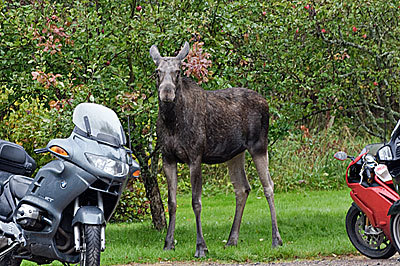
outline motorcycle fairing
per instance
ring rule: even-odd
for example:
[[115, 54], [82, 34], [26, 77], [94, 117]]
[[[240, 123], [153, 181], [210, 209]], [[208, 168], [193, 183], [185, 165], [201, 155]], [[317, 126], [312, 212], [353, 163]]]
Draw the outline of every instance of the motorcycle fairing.
[[25, 197], [22, 198], [17, 207], [17, 211], [22, 204], [26, 204], [38, 207], [44, 214], [49, 221], [50, 221], [44, 229], [40, 231], [31, 231], [22, 229], [26, 238], [27, 243], [26, 247], [33, 254], [40, 254], [45, 257], [49, 258], [58, 259], [62, 258], [65, 262], [74, 263], [79, 262], [79, 256], [69, 255], [59, 252], [54, 241], [54, 237], [60, 224], [62, 212], [76, 197], [84, 192], [97, 178], [83, 169], [69, 162], [57, 160], [51, 162], [40, 169], [37, 174], [34, 180], [31, 184]]
[[25, 196], [26, 193], [33, 180], [34, 179], [24, 176], [18, 175], [14, 175], [10, 180], [9, 182], [11, 194], [20, 200], [21, 199]]
[[111, 145], [103, 144], [93, 139], [85, 137], [74, 132], [66, 139], [55, 139], [50, 141], [47, 146], [46, 149], [50, 151], [51, 146], [58, 146], [63, 148], [69, 155], [61, 159], [74, 163], [79, 161], [79, 166], [92, 174], [96, 176], [101, 177], [121, 183], [125, 182], [126, 178], [117, 177], [100, 170], [89, 163], [85, 154], [88, 153], [99, 155], [117, 160], [126, 163], [129, 155], [125, 149], [118, 148]]
[[[350, 196], [357, 205], [367, 216], [373, 227], [381, 228], [389, 239], [391, 239], [390, 230], [390, 217], [387, 213], [392, 204], [400, 199], [400, 197], [396, 194], [391, 192], [391, 190], [382, 186], [372, 187], [368, 187], [366, 188], [356, 183], [352, 183], [348, 186], [353, 190], [350, 192]], [[376, 180], [379, 178], [375, 178]]]

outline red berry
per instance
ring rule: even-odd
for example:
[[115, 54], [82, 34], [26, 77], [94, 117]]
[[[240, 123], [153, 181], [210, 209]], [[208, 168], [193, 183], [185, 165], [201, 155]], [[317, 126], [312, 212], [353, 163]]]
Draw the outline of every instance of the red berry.
[[102, 28], [101, 33], [104, 34], [104, 29], [103, 30]]
[[142, 9], [142, 7], [140, 5], [136, 7], [136, 9], [137, 11], [141, 11]]
[[322, 33], [326, 33], [326, 30], [324, 29], [321, 30]]
[[365, 40], [367, 37], [367, 35], [365, 34], [362, 36]]
[[107, 61], [106, 64], [108, 67], [110, 65], [110, 61]]
[[375, 80], [373, 83], [374, 86], [378, 86], [378, 84]]
[[355, 31], [356, 33], [357, 29], [354, 25], [352, 29], [354, 33]]
[[267, 13], [265, 12], [267, 11], [263, 11], [262, 14], [264, 16], [266, 16]]
[[309, 10], [310, 7], [308, 3], [304, 8], [307, 10]]
[[297, 28], [296, 31], [297, 34], [299, 32], [299, 28]]

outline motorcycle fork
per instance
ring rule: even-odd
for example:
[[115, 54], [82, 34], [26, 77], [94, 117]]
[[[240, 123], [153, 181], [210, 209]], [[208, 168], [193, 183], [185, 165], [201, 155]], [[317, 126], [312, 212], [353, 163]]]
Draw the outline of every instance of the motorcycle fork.
[[371, 224], [369, 219], [365, 214], [365, 220], [364, 229], [365, 231], [370, 230], [367, 228], [370, 228], [368, 227], [372, 225]]
[[[81, 229], [79, 224], [76, 224], [73, 228], [74, 232], [74, 236], [75, 250], [79, 252], [82, 248], [81, 237]], [[105, 225], [102, 225], [101, 228], [101, 236], [100, 234], [101, 240], [101, 251], [105, 251]], [[102, 196], [100, 192], [97, 192], [98, 206], [98, 207], [104, 214], [104, 207], [103, 200]], [[80, 207], [79, 202], [79, 198], [78, 196], [75, 200], [74, 205], [74, 217]]]
[[366, 217], [366, 221], [365, 222], [366, 224], [364, 225], [369, 226], [370, 224], [370, 222], [367, 216]]

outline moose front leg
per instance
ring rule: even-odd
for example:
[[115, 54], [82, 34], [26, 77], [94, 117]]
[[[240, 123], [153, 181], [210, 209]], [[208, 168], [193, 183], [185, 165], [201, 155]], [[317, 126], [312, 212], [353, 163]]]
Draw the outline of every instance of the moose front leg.
[[196, 223], [197, 236], [195, 257], [204, 257], [208, 251], [203, 235], [202, 231], [201, 220], [201, 203], [202, 183], [201, 164], [201, 160], [199, 159], [193, 163], [189, 165], [190, 169], [190, 173], [192, 190], [192, 207], [195, 215]]
[[176, 208], [177, 204], [176, 200], [177, 184], [177, 166], [176, 162], [169, 162], [164, 159], [163, 162], [163, 167], [166, 177], [168, 185], [168, 201], [169, 223], [167, 233], [165, 241], [164, 250], [170, 250], [175, 248], [174, 243], [174, 236], [176, 216]]

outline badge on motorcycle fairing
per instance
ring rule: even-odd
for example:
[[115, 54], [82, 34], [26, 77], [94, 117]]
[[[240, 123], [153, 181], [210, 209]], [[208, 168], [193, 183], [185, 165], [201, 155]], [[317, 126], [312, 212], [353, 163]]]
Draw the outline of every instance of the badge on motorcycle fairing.
[[60, 185], [61, 188], [64, 189], [67, 187], [67, 182], [64, 180], [63, 180]]
[[378, 177], [384, 182], [386, 182], [392, 180], [392, 178], [390, 174], [386, 165], [382, 164], [378, 164], [375, 168], [375, 172]]

